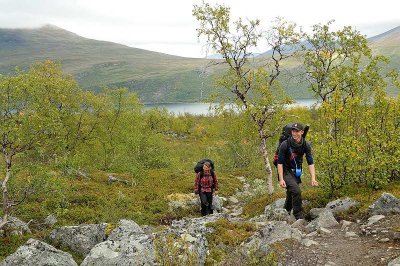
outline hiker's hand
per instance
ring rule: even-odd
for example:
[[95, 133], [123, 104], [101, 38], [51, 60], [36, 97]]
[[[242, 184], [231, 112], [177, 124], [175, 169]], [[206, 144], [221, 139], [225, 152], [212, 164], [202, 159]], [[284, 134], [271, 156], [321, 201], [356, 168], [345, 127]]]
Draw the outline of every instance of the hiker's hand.
[[280, 180], [282, 181], [279, 181], [279, 185], [283, 188], [286, 188], [286, 184], [284, 180]]
[[218, 191], [214, 191], [214, 195], [218, 195]]
[[314, 180], [312, 180], [311, 183], [312, 186], [319, 186], [318, 181]]

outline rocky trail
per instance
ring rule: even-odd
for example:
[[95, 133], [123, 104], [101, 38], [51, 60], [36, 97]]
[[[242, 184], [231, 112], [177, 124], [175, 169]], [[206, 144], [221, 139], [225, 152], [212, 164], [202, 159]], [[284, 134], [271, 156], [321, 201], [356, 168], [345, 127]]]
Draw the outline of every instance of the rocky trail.
[[[354, 207], [360, 204], [350, 198], [338, 199], [327, 204], [325, 208], [310, 209], [311, 221], [303, 220], [296, 220], [283, 209], [284, 199], [279, 199], [266, 207], [262, 215], [247, 220], [241, 217], [245, 199], [261, 193], [264, 186], [261, 180], [248, 183], [242, 176], [243, 190], [228, 198], [216, 197], [214, 207], [219, 212], [205, 217], [187, 218], [172, 221], [171, 225], [160, 228], [141, 226], [130, 220], [121, 220], [117, 225], [101, 224], [67, 226], [53, 229], [46, 242], [31, 239], [14, 253], [1, 262], [0, 266], [23, 265], [78, 265], [70, 254], [54, 247], [66, 247], [84, 258], [80, 265], [217, 265], [206, 259], [210, 252], [206, 235], [214, 233], [212, 228], [205, 225], [223, 218], [233, 223], [245, 222], [254, 224], [257, 229], [255, 233], [241, 244], [238, 251], [231, 255], [228, 260], [219, 265], [248, 265], [246, 261], [238, 257], [247, 257], [254, 251], [263, 258], [272, 251], [277, 255], [278, 265], [377, 265], [400, 266], [400, 200], [386, 192], [370, 206], [368, 220], [351, 222], [343, 220], [339, 221], [334, 217], [339, 213]], [[197, 195], [192, 194], [184, 194], [169, 196], [170, 208], [191, 208], [198, 205]], [[14, 217], [8, 226], [16, 234], [23, 234], [29, 232], [28, 225]], [[53, 225], [55, 219], [49, 219]]]

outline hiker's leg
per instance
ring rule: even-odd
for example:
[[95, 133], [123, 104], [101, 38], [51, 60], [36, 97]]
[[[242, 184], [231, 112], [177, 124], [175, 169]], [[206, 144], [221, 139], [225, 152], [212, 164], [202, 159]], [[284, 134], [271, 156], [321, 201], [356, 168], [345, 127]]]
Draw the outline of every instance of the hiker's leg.
[[208, 214], [208, 202], [206, 192], [199, 192], [200, 199], [201, 203], [201, 214], [204, 216]]
[[293, 207], [292, 201], [293, 202], [291, 190], [289, 189], [293, 184], [293, 178], [291, 174], [285, 172], [283, 177], [286, 184], [286, 197], [284, 207], [288, 212], [290, 214], [291, 211]]
[[290, 215], [290, 213], [292, 209], [292, 196], [289, 189], [286, 188], [286, 198], [285, 202], [284, 207], [287, 211]]
[[285, 208], [290, 205], [293, 209], [293, 215], [294, 215], [296, 219], [301, 219], [303, 218], [302, 209], [302, 203], [300, 187], [296, 180], [296, 179], [292, 174], [288, 173], [289, 174], [285, 174], [284, 178], [286, 183], [287, 189], [287, 194], [290, 194], [290, 198], [285, 199], [288, 201], [291, 199], [291, 202], [288, 202], [288, 205], [285, 205]]
[[208, 212], [209, 214], [213, 214], [213, 208], [212, 204], [213, 196], [212, 192], [207, 192], [207, 197], [209, 205], [208, 206]]

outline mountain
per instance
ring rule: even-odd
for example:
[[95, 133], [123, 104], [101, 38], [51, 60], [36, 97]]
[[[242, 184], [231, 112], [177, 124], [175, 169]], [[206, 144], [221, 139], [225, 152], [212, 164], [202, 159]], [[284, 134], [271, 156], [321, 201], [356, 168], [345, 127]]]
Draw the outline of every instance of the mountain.
[[[60, 62], [66, 72], [73, 75], [83, 89], [98, 90], [103, 86], [114, 87], [126, 87], [130, 90], [136, 92], [143, 102], [195, 102], [200, 101], [209, 95], [212, 90], [212, 79], [216, 71], [206, 67], [212, 59], [200, 59], [175, 56], [134, 48], [119, 44], [85, 38], [50, 24], [39, 28], [25, 29], [0, 29], [0, 74], [12, 73], [17, 65], [21, 69], [26, 69], [34, 62], [50, 59]], [[383, 54], [391, 59], [390, 67], [400, 70], [400, 26], [391, 30], [368, 39], [375, 54]], [[294, 98], [309, 98], [313, 95], [307, 88], [308, 84], [302, 83], [295, 77], [301, 74], [300, 62], [294, 59], [284, 64], [287, 75], [282, 77], [284, 85], [289, 95]], [[270, 50], [254, 58], [258, 61], [262, 61], [271, 54]], [[399, 94], [394, 87], [387, 90], [392, 94]], [[218, 55], [210, 55], [214, 60], [218, 60]]]
[[106, 85], [111, 87], [120, 86], [125, 86], [138, 93], [143, 102], [196, 101], [200, 101], [201, 89], [205, 95], [211, 88], [209, 79], [204, 78], [204, 67], [208, 61], [204, 59], [187, 58], [169, 55], [130, 47], [115, 43], [88, 39], [52, 25], [47, 25], [39, 28], [27, 29], [0, 29], [0, 73], [6, 74], [13, 72], [16, 66], [22, 69], [26, 69], [34, 62], [50, 59], [60, 62], [66, 72], [72, 74], [83, 88], [96, 90]]

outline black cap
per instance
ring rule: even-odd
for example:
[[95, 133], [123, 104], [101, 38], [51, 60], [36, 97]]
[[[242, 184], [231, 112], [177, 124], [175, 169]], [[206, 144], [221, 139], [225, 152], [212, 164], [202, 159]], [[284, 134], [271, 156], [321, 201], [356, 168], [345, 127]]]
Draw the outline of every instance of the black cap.
[[294, 123], [291, 128], [295, 130], [304, 130], [304, 126], [300, 123]]

